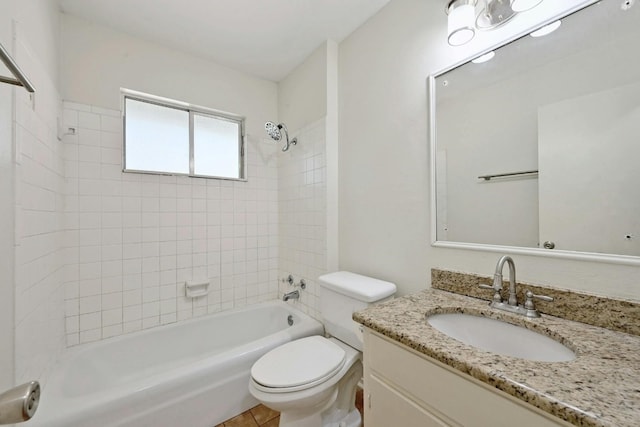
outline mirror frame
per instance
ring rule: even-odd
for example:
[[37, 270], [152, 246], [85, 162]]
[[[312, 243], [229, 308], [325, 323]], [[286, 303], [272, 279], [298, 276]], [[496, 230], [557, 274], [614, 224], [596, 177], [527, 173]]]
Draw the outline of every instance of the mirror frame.
[[430, 219], [431, 246], [443, 248], [505, 253], [562, 259], [597, 262], [624, 265], [640, 266], [640, 256], [623, 255], [589, 252], [521, 247], [501, 245], [447, 241], [437, 239], [436, 154], [437, 147], [436, 132], [437, 128], [436, 117], [436, 78], [456, 68], [468, 63], [472, 60], [490, 51], [498, 49], [513, 42], [546, 25], [557, 20], [562, 19], [582, 9], [593, 6], [600, 0], [592, 0], [587, 3], [573, 7], [534, 26], [518, 33], [473, 55], [451, 65], [430, 75], [427, 80], [429, 138], [430, 194]]

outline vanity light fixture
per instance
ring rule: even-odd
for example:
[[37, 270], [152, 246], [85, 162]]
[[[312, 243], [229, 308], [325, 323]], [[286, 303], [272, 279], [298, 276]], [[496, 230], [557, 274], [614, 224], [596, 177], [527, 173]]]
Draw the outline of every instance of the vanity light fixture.
[[477, 29], [486, 30], [491, 30], [499, 27], [505, 24], [518, 14], [511, 7], [510, 0], [481, 0], [480, 10], [475, 21]]
[[543, 0], [511, 0], [511, 7], [513, 11], [517, 13], [526, 11], [531, 9], [535, 7], [540, 4]]
[[474, 25], [476, 0], [451, 0], [448, 4], [446, 10], [448, 17], [448, 43], [453, 46], [459, 46], [468, 43], [474, 37], [475, 33]]
[[495, 52], [494, 51], [490, 51], [490, 52], [484, 54], [472, 60], [472, 62], [476, 64], [480, 64], [486, 62], [490, 60], [495, 56]]
[[477, 30], [491, 30], [500, 27], [509, 21], [519, 13], [529, 10], [540, 4], [544, 0], [447, 0], [446, 12], [448, 16], [448, 43], [452, 46], [460, 46], [467, 43], [473, 39]]
[[542, 37], [547, 35], [553, 32], [558, 29], [561, 25], [561, 20], [557, 20], [537, 30], [530, 33], [531, 38], [532, 37]]

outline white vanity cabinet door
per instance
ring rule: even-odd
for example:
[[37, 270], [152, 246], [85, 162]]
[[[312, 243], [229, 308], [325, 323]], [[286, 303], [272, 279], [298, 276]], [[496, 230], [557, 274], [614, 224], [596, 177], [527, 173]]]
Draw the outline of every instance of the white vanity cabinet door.
[[393, 388], [387, 385], [374, 376], [368, 379], [366, 394], [367, 406], [365, 410], [365, 420], [364, 425], [367, 427], [388, 427], [392, 426], [415, 427], [446, 427], [450, 425], [445, 423], [419, 405], [409, 400]]
[[500, 427], [566, 427], [570, 424], [451, 368], [429, 357], [365, 328], [364, 363], [364, 398], [365, 426], [429, 426]]

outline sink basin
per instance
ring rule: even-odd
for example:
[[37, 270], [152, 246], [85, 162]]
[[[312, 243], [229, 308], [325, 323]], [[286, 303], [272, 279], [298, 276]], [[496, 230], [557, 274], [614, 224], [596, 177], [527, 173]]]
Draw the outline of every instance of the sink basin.
[[427, 316], [427, 322], [436, 329], [452, 338], [480, 349], [502, 355], [510, 356], [533, 361], [554, 362], [571, 361], [576, 357], [574, 352], [562, 344], [546, 336], [520, 326], [513, 325], [502, 321], [489, 318], [459, 313], [447, 313]]

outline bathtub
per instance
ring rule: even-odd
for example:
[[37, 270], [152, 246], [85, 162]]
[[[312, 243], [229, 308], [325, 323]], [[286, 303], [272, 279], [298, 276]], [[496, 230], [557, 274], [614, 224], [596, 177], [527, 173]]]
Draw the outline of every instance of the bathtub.
[[[25, 424], [26, 427], [44, 426], [49, 427], [97, 426], [212, 427], [258, 404], [248, 391], [251, 365], [262, 355], [281, 344], [301, 337], [323, 333], [323, 324], [279, 301], [273, 301], [122, 336], [70, 349], [63, 357], [43, 387], [39, 407], [33, 419]], [[292, 316], [293, 326], [288, 325], [288, 316]]]

